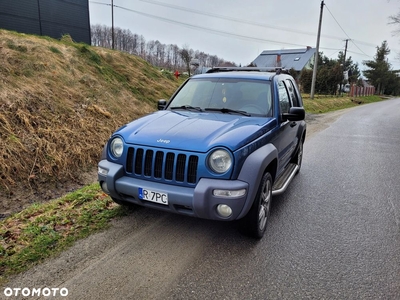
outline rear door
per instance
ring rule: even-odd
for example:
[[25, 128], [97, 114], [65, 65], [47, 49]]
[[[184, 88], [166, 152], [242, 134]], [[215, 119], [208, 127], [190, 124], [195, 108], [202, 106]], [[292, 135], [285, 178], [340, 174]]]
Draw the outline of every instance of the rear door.
[[282, 119], [282, 114], [289, 112], [290, 107], [297, 106], [295, 102], [296, 98], [293, 88], [289, 79], [283, 80], [278, 80], [277, 84], [279, 99], [280, 129], [278, 146], [279, 156], [279, 168], [278, 173], [282, 172], [283, 170], [289, 162], [294, 153], [297, 142], [297, 134], [298, 126], [297, 122], [290, 121]]

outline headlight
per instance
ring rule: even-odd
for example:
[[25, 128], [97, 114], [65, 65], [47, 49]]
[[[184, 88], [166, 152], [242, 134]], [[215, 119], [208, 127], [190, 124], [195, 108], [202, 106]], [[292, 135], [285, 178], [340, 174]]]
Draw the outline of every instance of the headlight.
[[232, 159], [228, 151], [220, 149], [213, 152], [212, 152], [210, 156], [209, 155], [208, 163], [213, 172], [220, 173], [224, 173], [229, 170], [232, 164]]
[[121, 157], [121, 156], [123, 152], [123, 143], [122, 139], [117, 137], [113, 139], [110, 145], [110, 150], [113, 157], [117, 158]]

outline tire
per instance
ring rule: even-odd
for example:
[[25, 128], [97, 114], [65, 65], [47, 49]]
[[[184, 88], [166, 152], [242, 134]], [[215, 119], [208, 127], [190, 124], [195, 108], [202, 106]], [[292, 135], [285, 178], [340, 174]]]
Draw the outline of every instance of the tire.
[[241, 231], [246, 235], [257, 239], [261, 239], [263, 237], [266, 230], [270, 214], [271, 203], [272, 197], [272, 177], [270, 173], [266, 172], [263, 176], [261, 181], [255, 198], [252, 206], [250, 210], [246, 216], [241, 220], [240, 227]]

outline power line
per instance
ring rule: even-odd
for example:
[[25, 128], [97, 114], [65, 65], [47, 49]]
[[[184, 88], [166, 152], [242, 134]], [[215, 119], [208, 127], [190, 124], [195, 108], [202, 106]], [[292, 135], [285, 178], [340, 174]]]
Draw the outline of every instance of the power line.
[[[139, 1], [152, 4], [189, 12], [198, 14], [227, 20], [266, 28], [270, 28], [289, 32], [294, 33], [298, 33], [308, 35], [315, 36], [314, 32], [303, 31], [299, 30], [295, 30], [292, 28], [287, 28], [279, 26], [274, 25], [270, 25], [261, 23], [222, 15], [214, 13], [206, 12], [189, 8], [153, 0], [137, 0]], [[335, 21], [345, 34], [362, 53], [366, 56], [371, 56], [364, 53], [358, 46], [355, 42], [362, 44], [373, 47], [376, 47], [377, 45], [365, 42], [358, 41], [350, 38], [327, 7], [328, 11], [332, 16]], [[342, 40], [344, 38], [330, 35], [325, 35], [321, 34], [321, 37], [333, 39]]]
[[110, 6], [112, 5], [110, 3], [106, 3], [94, 1], [90, 1], [91, 3], [103, 5]]
[[363, 50], [361, 50], [359, 46], [353, 41], [343, 28], [336, 19], [332, 13], [329, 9], [327, 5], [325, 5], [329, 13], [330, 13], [332, 17], [340, 28], [344, 33], [351, 42], [352, 40], [352, 42], [356, 47], [359, 51], [360, 51], [365, 55], [370, 57], [369, 55], [365, 54]]
[[[144, 16], [162, 21], [175, 24], [194, 29], [213, 33], [225, 36], [231, 36], [242, 39], [254, 41], [259, 42], [267, 42], [277, 44], [289, 45], [303, 47], [308, 46], [304, 44], [298, 44], [294, 43], [270, 40], [242, 35], [226, 31], [222, 31], [214, 29], [186, 23], [150, 14], [130, 9], [122, 6], [114, 5], [114, 7]], [[93, 3], [110, 6], [110, 4], [94, 1], [89, 1]], [[333, 48], [321, 47], [321, 49], [330, 50], [337, 50], [339, 49]]]
[[328, 11], [331, 15], [333, 19], [334, 19], [337, 24], [348, 38], [351, 39], [348, 35], [344, 30], [337, 20], [336, 19], [332, 13], [329, 9], [327, 5], [325, 4], [326, 7]]
[[[202, 11], [184, 7], [165, 3], [157, 1], [149, 0], [140, 0], [138, 1], [149, 3], [160, 6], [162, 6], [179, 10], [193, 13], [227, 20], [237, 22], [243, 24], [247, 24], [265, 28], [270, 28], [278, 30], [285, 31], [293, 33], [298, 33], [308, 35], [315, 36], [315, 32], [311, 32], [299, 30], [296, 30], [292, 28], [287, 28], [279, 26], [267, 24], [236, 18], [231, 17], [213, 13], [207, 12]], [[329, 35], [322, 35], [323, 37], [328, 38], [341, 40], [343, 38]]]
[[[205, 27], [190, 24], [142, 12], [134, 10], [121, 6], [114, 5], [114, 7], [151, 18], [166, 22], [175, 24], [194, 29], [213, 33], [224, 36], [232, 36], [237, 38], [259, 42], [265, 42], [303, 47], [308, 45], [278, 41], [246, 36], [226, 31], [222, 31]], [[234, 18], [213, 13], [208, 13], [198, 10], [183, 7], [152, 0], [138, 0], [140, 1], [171, 8], [189, 12], [208, 16], [247, 24], [267, 28], [273, 28], [273, 29], [303, 34], [314, 35], [314, 33], [303, 31], [290, 29], [278, 26], [274, 26], [246, 20], [242, 19]], [[361, 53], [347, 50], [352, 53], [371, 57], [359, 48], [355, 42], [355, 40], [349, 38]], [[348, 38], [348, 35], [330, 11], [329, 8], [327, 8], [332, 17]], [[91, 3], [108, 6], [112, 4], [96, 1], [90, 1]], [[321, 49], [326, 50], [340, 51], [340, 49], [324, 47], [320, 47]], [[377, 46], [366, 42], [356, 41], [360, 43], [368, 46], [375, 47]], [[320, 36], [342, 40], [342, 38], [326, 35], [322, 35]]]

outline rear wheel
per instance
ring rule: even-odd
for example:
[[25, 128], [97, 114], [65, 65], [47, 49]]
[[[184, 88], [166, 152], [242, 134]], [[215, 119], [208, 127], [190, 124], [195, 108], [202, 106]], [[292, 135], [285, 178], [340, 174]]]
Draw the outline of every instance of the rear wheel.
[[252, 206], [248, 213], [241, 221], [240, 227], [242, 232], [247, 235], [253, 237], [257, 239], [261, 239], [263, 237], [267, 227], [267, 223], [269, 220], [271, 204], [272, 196], [272, 176], [268, 172], [264, 174], [259, 186], [257, 193]]

